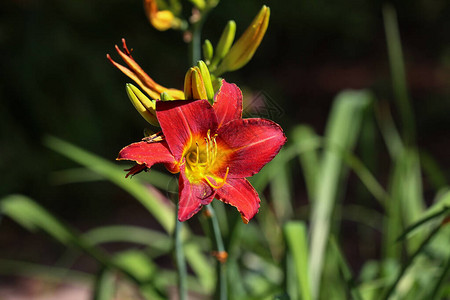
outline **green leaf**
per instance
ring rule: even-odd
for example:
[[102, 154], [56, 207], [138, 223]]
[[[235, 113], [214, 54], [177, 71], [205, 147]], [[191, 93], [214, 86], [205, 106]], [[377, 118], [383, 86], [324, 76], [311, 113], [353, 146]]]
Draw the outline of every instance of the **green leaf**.
[[319, 293], [325, 250], [331, 225], [330, 220], [334, 209], [340, 182], [345, 170], [342, 157], [339, 152], [350, 152], [354, 146], [361, 126], [361, 121], [365, 111], [368, 107], [372, 100], [372, 95], [366, 91], [343, 91], [336, 98], [333, 105], [327, 125], [325, 137], [326, 144], [320, 166], [315, 194], [316, 198], [312, 199], [311, 228], [311, 238], [309, 268], [312, 286], [312, 298], [317, 298]]
[[406, 270], [411, 266], [416, 257], [425, 252], [425, 248], [429, 245], [432, 240], [438, 233], [442, 227], [439, 223], [439, 225], [435, 227], [427, 237], [423, 240], [415, 251], [409, 256], [407, 260], [402, 266], [401, 270], [397, 275], [394, 281], [388, 289], [382, 298], [382, 299], [387, 300], [393, 295], [399, 284], [399, 283], [405, 274]]
[[298, 150], [300, 163], [303, 171], [303, 175], [305, 179], [306, 183], [307, 192], [310, 199], [315, 199], [316, 195], [316, 189], [319, 171], [319, 167], [318, 146], [321, 145], [322, 139], [316, 134], [312, 128], [306, 125], [299, 125], [293, 129], [292, 140]]
[[96, 279], [93, 290], [93, 300], [110, 300], [114, 299], [115, 289], [115, 275], [113, 271], [107, 268], [103, 268], [97, 276]]
[[305, 224], [303, 222], [295, 221], [289, 221], [284, 227], [284, 233], [289, 251], [293, 259], [297, 276], [298, 284], [299, 298], [303, 300], [308, 300], [312, 299], [311, 291], [310, 287], [308, 269], [308, 254], [307, 233]]
[[163, 227], [168, 233], [172, 233], [174, 229], [174, 223], [173, 221], [175, 217], [174, 210], [172, 206], [167, 205], [160, 194], [146, 186], [137, 178], [127, 179], [124, 178], [124, 173], [119, 166], [112, 163], [71, 144], [55, 137], [49, 136], [44, 138], [44, 144], [55, 151], [81, 164], [106, 178], [128, 192], [138, 200], [153, 216]]
[[31, 231], [42, 230], [64, 245], [70, 247], [77, 243], [74, 233], [63, 224], [44, 209], [32, 200], [25, 196], [19, 195], [12, 195], [4, 198], [0, 201], [0, 209], [4, 215], [8, 216], [26, 228]]
[[417, 222], [408, 227], [398, 238], [397, 241], [401, 241], [407, 237], [411, 232], [417, 229], [427, 223], [433, 220], [438, 219], [442, 219], [439, 217], [446, 215], [450, 212], [450, 206], [446, 206], [441, 210], [437, 212], [425, 217]]
[[340, 271], [346, 284], [346, 287], [352, 296], [352, 299], [357, 300], [361, 300], [363, 299], [359, 291], [356, 286], [354, 277], [349, 266], [340, 249], [334, 237], [330, 238], [331, 249], [334, 253], [335, 258], [336, 257], [339, 268]]
[[406, 145], [410, 145], [414, 144], [415, 134], [413, 110], [410, 103], [408, 94], [402, 48], [396, 13], [394, 7], [389, 4], [383, 5], [383, 15], [389, 59], [390, 66], [392, 77], [393, 87], [395, 98], [400, 115], [403, 127], [403, 138]]
[[157, 268], [153, 261], [142, 251], [133, 249], [131, 250], [124, 251], [115, 255], [113, 259], [114, 259], [116, 265], [121, 267], [122, 270], [126, 270], [141, 282], [147, 282], [151, 281], [157, 272]]
[[94, 228], [83, 234], [83, 237], [93, 245], [112, 242], [127, 242], [145, 245], [163, 252], [169, 252], [172, 248], [172, 239], [167, 235], [157, 231], [136, 226], [122, 225], [115, 225], [113, 226], [105, 226]]

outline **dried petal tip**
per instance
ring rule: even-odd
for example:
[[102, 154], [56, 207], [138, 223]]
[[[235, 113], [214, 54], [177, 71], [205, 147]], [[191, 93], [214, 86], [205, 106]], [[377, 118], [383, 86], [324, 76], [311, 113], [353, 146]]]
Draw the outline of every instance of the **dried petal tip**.
[[126, 91], [129, 98], [133, 105], [136, 109], [146, 121], [155, 126], [159, 126], [159, 123], [156, 117], [155, 105], [155, 101], [151, 100], [142, 93], [138, 88], [131, 84], [126, 84]]
[[270, 15], [270, 8], [264, 5], [258, 14], [250, 25], [235, 44], [231, 48], [213, 74], [219, 76], [224, 72], [237, 70], [247, 64], [253, 56], [256, 50], [259, 46], [264, 36], [268, 26]]

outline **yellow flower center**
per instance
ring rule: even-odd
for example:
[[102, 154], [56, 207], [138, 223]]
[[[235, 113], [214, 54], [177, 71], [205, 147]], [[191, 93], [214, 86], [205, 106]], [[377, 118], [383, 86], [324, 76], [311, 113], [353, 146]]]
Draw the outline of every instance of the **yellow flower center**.
[[[217, 135], [211, 136], [210, 134], [210, 130], [208, 130], [207, 135], [204, 139], [204, 143], [195, 142], [187, 152], [185, 156], [186, 168], [186, 174], [189, 181], [193, 183], [197, 183], [203, 179], [212, 187], [216, 189], [220, 188], [225, 184], [229, 169], [228, 166], [224, 178], [213, 175], [213, 172], [220, 166], [222, 162], [220, 153], [218, 153], [218, 148], [216, 140]], [[212, 183], [211, 179], [212, 179], [216, 182]]]

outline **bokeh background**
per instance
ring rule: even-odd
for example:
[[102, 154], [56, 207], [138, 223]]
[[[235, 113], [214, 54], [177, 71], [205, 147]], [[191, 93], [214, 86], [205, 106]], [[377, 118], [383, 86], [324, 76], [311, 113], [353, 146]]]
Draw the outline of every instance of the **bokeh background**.
[[[129, 47], [134, 49], [133, 56], [154, 79], [165, 86], [181, 89], [188, 64], [187, 47], [178, 31], [159, 32], [150, 26], [144, 14], [141, 1], [107, 0], [88, 1], [24, 0], [3, 0], [0, 21], [1, 80], [0, 85], [0, 197], [15, 193], [29, 196], [70, 224], [82, 230], [101, 224], [134, 224], [150, 227], [158, 226], [140, 205], [124, 192], [109, 182], [93, 180], [87, 183], [67, 183], [59, 171], [78, 166], [42, 144], [43, 136], [53, 135], [112, 161], [122, 147], [141, 138], [146, 123], [133, 108], [125, 94], [125, 83], [131, 82], [107, 61], [106, 52], [119, 61], [113, 46], [126, 38]], [[392, 105], [392, 89], [381, 10], [383, 2], [377, 0], [363, 1], [254, 1], [223, 0], [210, 15], [205, 25], [202, 39], [207, 38], [216, 43], [227, 20], [234, 19], [237, 23], [237, 35], [243, 32], [263, 3], [271, 7], [271, 18], [268, 31], [252, 62], [239, 71], [224, 75], [227, 81], [237, 83], [244, 91], [244, 101], [250, 101], [260, 92], [278, 104], [284, 111], [274, 119], [288, 132], [297, 123], [311, 124], [319, 134], [323, 132], [333, 97], [340, 91], [347, 88], [372, 90], [378, 100]], [[410, 0], [391, 2], [397, 10], [410, 94], [415, 114], [419, 146], [434, 158], [448, 180], [450, 165], [450, 2], [445, 0]], [[55, 265], [65, 249], [43, 235], [30, 233], [9, 219], [3, 218], [0, 224], [0, 258]], [[368, 165], [381, 182], [386, 182], [386, 150], [380, 145]], [[296, 188], [296, 209], [307, 204], [305, 185], [298, 184]], [[95, 272], [95, 264], [87, 259], [77, 262], [76, 268]], [[355, 254], [349, 261], [357, 272], [361, 262]], [[17, 285], [16, 278], [2, 277], [3, 284]], [[351, 244], [343, 250], [352, 255]], [[293, 174], [302, 180], [300, 169]], [[425, 182], [425, 197], [430, 182]]]

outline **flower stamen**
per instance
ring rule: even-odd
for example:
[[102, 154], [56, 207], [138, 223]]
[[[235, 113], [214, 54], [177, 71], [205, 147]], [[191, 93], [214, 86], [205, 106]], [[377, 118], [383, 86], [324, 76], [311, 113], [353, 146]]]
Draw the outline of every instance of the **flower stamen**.
[[226, 181], [229, 171], [229, 167], [227, 167], [227, 168], [224, 178], [220, 178], [220, 182], [222, 182], [218, 185], [213, 184], [207, 176], [204, 178], [212, 188], [219, 189], [225, 185]]

